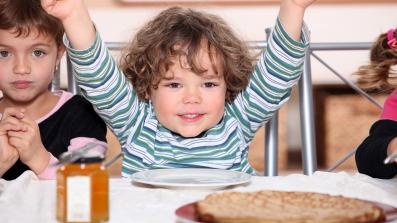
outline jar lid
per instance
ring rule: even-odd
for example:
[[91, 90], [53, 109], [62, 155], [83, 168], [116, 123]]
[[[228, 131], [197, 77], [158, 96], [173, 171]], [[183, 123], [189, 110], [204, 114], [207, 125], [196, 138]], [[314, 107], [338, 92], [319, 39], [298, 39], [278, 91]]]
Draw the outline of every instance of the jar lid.
[[73, 162], [73, 163], [77, 164], [88, 163], [93, 163], [102, 162], [104, 159], [103, 155], [102, 157], [97, 156], [99, 157], [82, 157]]
[[87, 163], [102, 162], [105, 158], [104, 154], [99, 151], [95, 150], [89, 150], [80, 157], [75, 161], [72, 163]]

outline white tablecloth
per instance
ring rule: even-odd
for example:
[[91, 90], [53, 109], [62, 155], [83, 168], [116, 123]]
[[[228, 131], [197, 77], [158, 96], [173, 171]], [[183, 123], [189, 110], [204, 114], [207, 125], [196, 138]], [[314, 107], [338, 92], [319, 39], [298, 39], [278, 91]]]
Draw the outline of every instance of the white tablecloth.
[[[266, 189], [304, 191], [318, 192], [357, 198], [374, 201], [397, 207], [397, 178], [389, 180], [383, 180], [371, 178], [365, 175], [359, 174], [317, 172], [311, 176], [296, 174], [274, 177], [253, 177], [250, 184], [232, 188], [227, 190], [248, 191], [253, 191]], [[203, 198], [214, 191], [184, 190], [177, 190], [143, 187], [131, 184], [130, 180], [118, 178], [110, 179], [110, 222], [120, 223], [125, 222], [165, 222], [175, 222], [174, 210], [183, 205]], [[32, 172], [26, 172], [15, 180], [11, 181], [0, 180], [0, 218], [2, 223], [21, 222], [56, 222], [55, 188], [56, 182], [52, 180], [46, 181], [39, 181]]]

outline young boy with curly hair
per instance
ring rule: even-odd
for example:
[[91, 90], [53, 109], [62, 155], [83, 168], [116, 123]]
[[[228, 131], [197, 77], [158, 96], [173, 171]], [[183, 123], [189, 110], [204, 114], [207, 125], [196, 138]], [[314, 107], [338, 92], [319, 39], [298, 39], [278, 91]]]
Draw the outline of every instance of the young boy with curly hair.
[[265, 50], [255, 66], [245, 44], [237, 38], [230, 28], [220, 17], [186, 8], [174, 7], [164, 10], [140, 29], [122, 58], [120, 71], [95, 29], [88, 12], [82, 0], [42, 0], [43, 8], [50, 14], [62, 20], [68, 40], [66, 44], [76, 72], [76, 80], [84, 95], [94, 106], [118, 138], [125, 154], [122, 166], [122, 176], [128, 176], [138, 171], [160, 168], [215, 168], [233, 170], [251, 173], [255, 172], [248, 161], [248, 147], [259, 127], [266, 123], [288, 98], [292, 87], [298, 81], [303, 69], [303, 60], [308, 39], [306, 29], [302, 29], [304, 10], [315, 0], [282, 0], [280, 13]]

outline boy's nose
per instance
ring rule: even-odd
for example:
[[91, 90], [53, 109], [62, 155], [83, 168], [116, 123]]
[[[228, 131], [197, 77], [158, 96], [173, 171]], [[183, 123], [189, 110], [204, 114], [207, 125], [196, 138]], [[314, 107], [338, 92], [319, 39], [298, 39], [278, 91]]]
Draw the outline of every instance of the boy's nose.
[[199, 90], [194, 89], [190, 89], [186, 91], [184, 96], [183, 99], [183, 103], [200, 103], [202, 99], [201, 100], [201, 96]]

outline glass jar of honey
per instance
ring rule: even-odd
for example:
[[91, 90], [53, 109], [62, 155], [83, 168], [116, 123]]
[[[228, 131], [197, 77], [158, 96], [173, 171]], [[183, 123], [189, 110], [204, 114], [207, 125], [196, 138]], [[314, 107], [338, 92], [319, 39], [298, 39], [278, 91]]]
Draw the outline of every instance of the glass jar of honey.
[[58, 221], [71, 223], [82, 222], [104, 222], [109, 220], [109, 197], [108, 193], [109, 181], [108, 173], [105, 167], [101, 165], [104, 157], [96, 156], [94, 157], [83, 157], [72, 163], [67, 164], [58, 168], [57, 175], [57, 186], [56, 190], [57, 194], [57, 217]]

